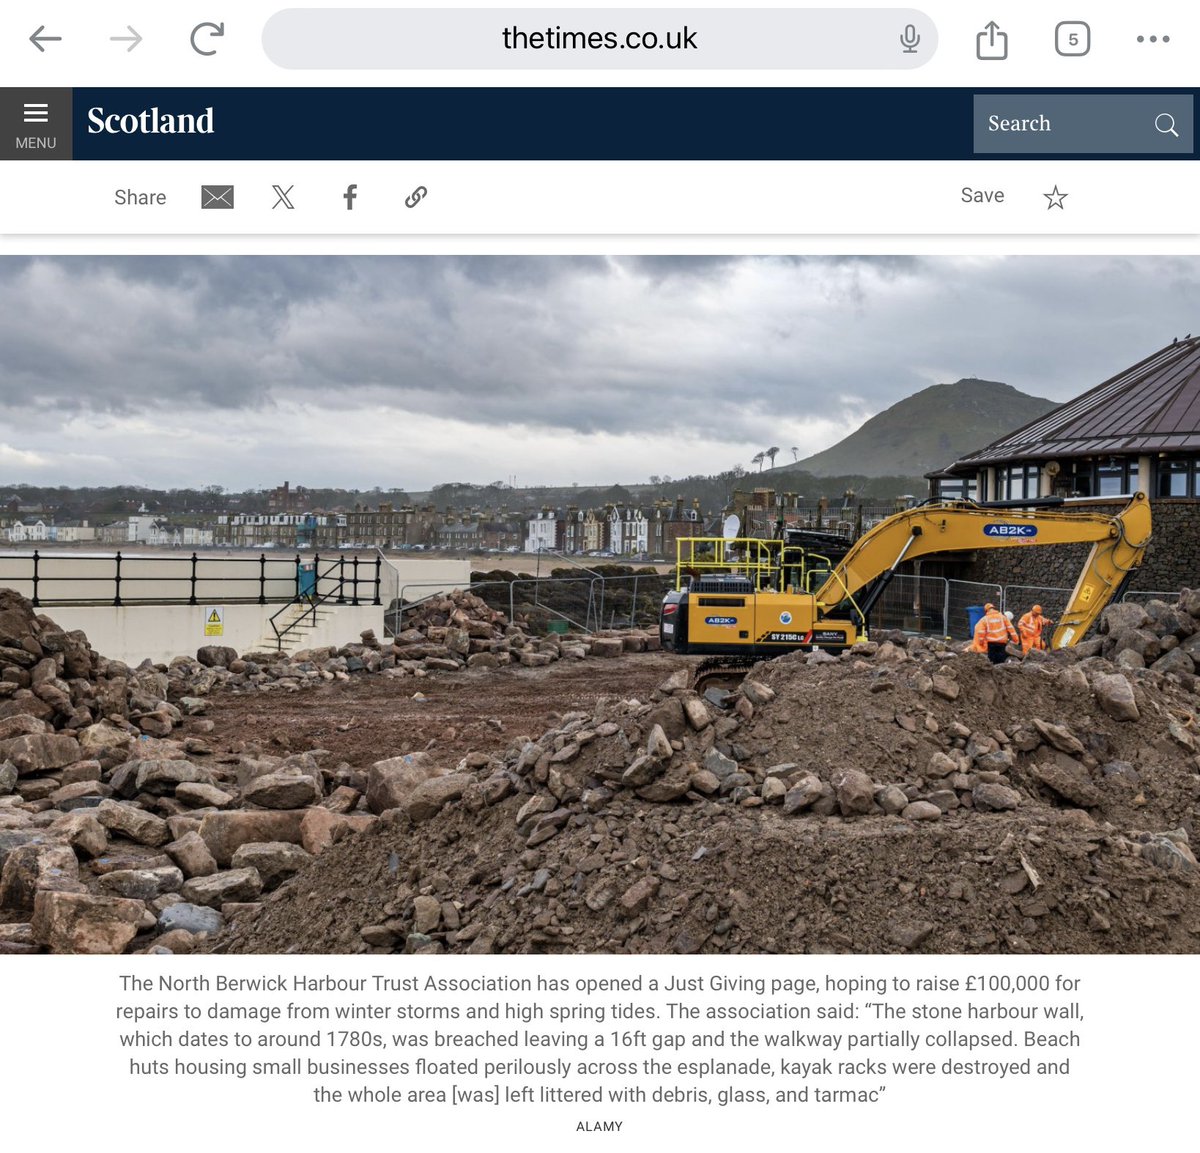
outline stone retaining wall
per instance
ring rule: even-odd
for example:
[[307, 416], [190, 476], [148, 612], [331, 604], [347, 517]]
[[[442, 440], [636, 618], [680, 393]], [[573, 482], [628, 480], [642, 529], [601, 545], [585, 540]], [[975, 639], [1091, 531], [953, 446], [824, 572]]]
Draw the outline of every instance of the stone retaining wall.
[[[1161, 500], [1152, 502], [1153, 540], [1142, 567], [1133, 579], [1130, 589], [1137, 590], [1175, 591], [1200, 584], [1200, 502], [1189, 500]], [[963, 580], [1040, 587], [1073, 587], [1088, 554], [1089, 545], [1070, 545], [1048, 548], [1020, 548], [980, 551], [974, 562], [958, 566], [958, 572], [951, 575]]]

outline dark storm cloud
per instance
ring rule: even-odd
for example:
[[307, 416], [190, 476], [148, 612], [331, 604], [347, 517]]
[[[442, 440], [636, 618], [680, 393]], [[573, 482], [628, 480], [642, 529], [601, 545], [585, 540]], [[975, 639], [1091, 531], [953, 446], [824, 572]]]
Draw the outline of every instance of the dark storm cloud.
[[800, 437], [809, 421], [846, 428], [929, 384], [977, 375], [1058, 400], [1082, 391], [1183, 333], [1200, 328], [1200, 262], [1192, 258], [661, 257], [160, 257], [16, 258], [0, 261], [0, 403], [34, 429], [85, 414], [170, 421], [297, 408], [333, 413], [340, 422], [373, 422], [394, 411], [411, 418], [451, 418], [469, 425], [637, 435], [672, 429], [676, 435], [758, 443]]

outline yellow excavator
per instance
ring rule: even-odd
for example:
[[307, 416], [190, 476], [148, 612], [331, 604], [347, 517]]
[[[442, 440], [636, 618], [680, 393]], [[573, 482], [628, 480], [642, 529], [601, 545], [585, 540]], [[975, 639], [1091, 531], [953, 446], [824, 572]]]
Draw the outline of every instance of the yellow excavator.
[[1138, 491], [1118, 514], [1063, 511], [1063, 507], [1100, 503], [1094, 498], [1044, 498], [1029, 502], [929, 501], [882, 520], [837, 558], [819, 554], [786, 531], [777, 539], [725, 537], [683, 538], [677, 542], [676, 586], [666, 594], [659, 613], [662, 648], [684, 653], [756, 660], [799, 648], [819, 647], [839, 652], [865, 635], [871, 610], [902, 563], [940, 553], [1090, 542], [1093, 546], [1051, 640], [1050, 649], [1069, 647], [1080, 641], [1106, 605], [1121, 594], [1141, 562], [1151, 535], [1150, 502]]

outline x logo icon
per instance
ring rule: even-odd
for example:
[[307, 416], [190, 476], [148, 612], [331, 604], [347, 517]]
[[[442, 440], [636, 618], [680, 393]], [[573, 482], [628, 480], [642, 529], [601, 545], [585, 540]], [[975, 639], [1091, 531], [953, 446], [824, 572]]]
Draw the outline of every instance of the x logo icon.
[[284, 190], [279, 184], [273, 184], [273, 189], [277, 197], [277, 201], [273, 204], [272, 209], [278, 208], [281, 204], [287, 209], [293, 209], [295, 207], [290, 198], [290, 194], [295, 185], [293, 185]]

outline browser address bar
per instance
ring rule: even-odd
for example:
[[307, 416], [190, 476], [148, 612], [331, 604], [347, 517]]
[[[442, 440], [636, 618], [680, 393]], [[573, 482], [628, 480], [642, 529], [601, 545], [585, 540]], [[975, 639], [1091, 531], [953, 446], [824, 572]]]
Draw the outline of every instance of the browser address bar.
[[264, 51], [273, 63], [287, 69], [404, 70], [459, 69], [914, 69], [930, 60], [937, 48], [937, 30], [929, 16], [915, 9], [312, 9], [284, 9], [268, 19], [263, 32]]

